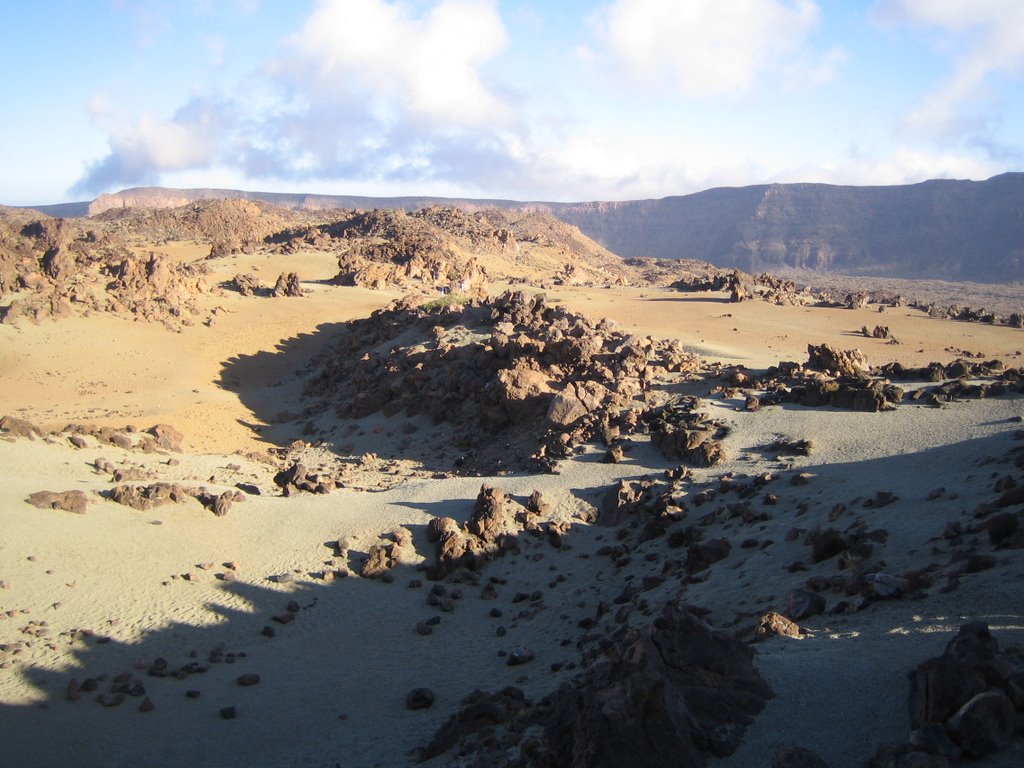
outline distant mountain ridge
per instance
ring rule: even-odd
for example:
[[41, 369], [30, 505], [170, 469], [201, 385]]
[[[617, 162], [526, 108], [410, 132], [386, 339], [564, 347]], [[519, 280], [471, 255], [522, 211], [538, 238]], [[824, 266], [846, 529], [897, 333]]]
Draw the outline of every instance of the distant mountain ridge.
[[552, 207], [553, 213], [619, 255], [702, 259], [712, 263], [757, 272], [785, 266], [841, 274], [997, 282], [1024, 281], [1024, 173], [1008, 173], [983, 181], [932, 180], [913, 185], [864, 187], [811, 184], [780, 184], [714, 189], [687, 196], [617, 203], [589, 203]]
[[387, 197], [260, 192], [213, 188], [179, 189], [156, 187], [129, 188], [116, 193], [101, 195], [88, 204], [87, 215], [94, 216], [111, 209], [136, 207], [149, 208], [177, 207], [205, 199], [238, 199], [264, 202], [287, 208], [304, 210], [398, 208], [409, 211], [440, 205], [474, 211], [489, 208], [518, 208], [524, 205], [517, 201], [421, 196]]
[[[755, 272], [790, 266], [838, 274], [1000, 282], [1024, 281], [1024, 173], [1006, 173], [984, 181], [933, 180], [911, 185], [858, 187], [803, 183], [713, 189], [689, 195], [637, 201], [564, 203], [433, 197], [374, 197], [248, 192], [239, 190], [136, 188], [99, 196], [87, 206], [89, 216], [121, 207], [176, 207], [202, 199], [244, 199], [309, 210], [336, 208], [398, 208], [414, 210], [435, 205], [453, 206], [469, 211], [496, 208], [550, 212], [622, 257], [647, 256], [669, 259], [689, 258]], [[70, 215], [81, 203], [39, 208], [54, 215]]]

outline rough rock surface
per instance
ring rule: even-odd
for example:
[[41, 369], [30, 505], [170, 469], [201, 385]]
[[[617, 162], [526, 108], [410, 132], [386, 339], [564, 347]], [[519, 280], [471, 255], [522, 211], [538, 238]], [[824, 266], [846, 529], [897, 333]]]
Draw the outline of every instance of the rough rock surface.
[[[682, 379], [700, 369], [699, 360], [676, 343], [617, 333], [608, 322], [594, 323], [563, 308], [548, 305], [543, 297], [510, 292], [484, 303], [430, 310], [402, 304], [347, 325], [334, 349], [322, 356], [305, 392], [311, 403], [304, 415], [314, 418], [329, 406], [343, 419], [360, 418], [379, 411], [386, 416], [425, 414], [456, 429], [451, 442], [475, 447], [464, 469], [480, 470], [530, 465], [530, 459], [545, 466], [571, 454], [574, 445], [604, 437], [613, 429], [627, 434], [638, 429], [640, 412], [659, 398], [671, 399], [654, 388], [657, 382]], [[481, 433], [501, 439], [479, 440]]]
[[[752, 664], [752, 651], [740, 642], [711, 628], [688, 610], [668, 604], [650, 631], [630, 631], [607, 647], [607, 658], [538, 703], [526, 702], [514, 688], [494, 695], [474, 694], [463, 709], [444, 725], [420, 755], [423, 761], [457, 748], [471, 748], [485, 759], [497, 760], [500, 749], [511, 766], [569, 765], [584, 768], [642, 764], [648, 766], [704, 766], [708, 755], [727, 756], [735, 750], [745, 727], [773, 694]], [[506, 726], [506, 743], [480, 737], [498, 725]], [[530, 727], [540, 736], [523, 740], [521, 732]]]
[[294, 271], [287, 274], [283, 273], [279, 276], [270, 294], [274, 297], [300, 297], [304, 296], [304, 292], [301, 286], [298, 275]]
[[1006, 747], [1014, 737], [1017, 722], [1024, 711], [1024, 653], [1001, 651], [997, 640], [984, 622], [971, 622], [961, 626], [957, 635], [947, 645], [942, 655], [925, 661], [911, 672], [910, 719], [913, 732], [910, 743], [903, 749], [903, 753], [935, 751], [948, 742], [967, 757], [982, 757]]
[[427, 576], [433, 580], [441, 579], [457, 570], [478, 571], [487, 562], [507, 552], [519, 550], [517, 538], [524, 530], [538, 528], [531, 520], [532, 513], [507, 496], [502, 489], [483, 484], [474, 505], [473, 512], [463, 525], [448, 517], [434, 518], [428, 525], [428, 540], [436, 546], [436, 561], [427, 571]]
[[[840, 351], [828, 345], [809, 345], [809, 357], [807, 363], [782, 362], [766, 371], [762, 378], [754, 378], [734, 372], [734, 383], [749, 389], [764, 389], [765, 393], [748, 401], [747, 410], [783, 403], [792, 403], [812, 407], [831, 406], [837, 408], [867, 412], [891, 410], [905, 400], [936, 406], [959, 399], [975, 399], [1024, 392], [1024, 369], [1008, 367], [998, 360], [977, 363], [959, 359], [946, 365], [935, 363], [919, 368], [907, 368], [895, 362], [875, 369], [858, 350]], [[930, 386], [921, 386], [906, 392], [889, 379], [920, 382], [943, 382]]]
[[85, 514], [87, 510], [87, 497], [84, 491], [77, 490], [58, 492], [42, 491], [31, 494], [25, 501], [41, 509], [53, 509], [69, 511], [78, 514]]

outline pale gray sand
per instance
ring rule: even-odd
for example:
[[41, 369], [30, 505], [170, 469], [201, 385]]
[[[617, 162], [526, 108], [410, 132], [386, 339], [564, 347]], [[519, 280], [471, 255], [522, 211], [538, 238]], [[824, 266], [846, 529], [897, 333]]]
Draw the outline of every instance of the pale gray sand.
[[[2, 643], [26, 639], [17, 631], [31, 620], [47, 620], [53, 633], [84, 626], [114, 639], [73, 654], [49, 651], [39, 640], [25, 655], [29, 662], [0, 672], [0, 731], [5, 763], [31, 765], [391, 766], [408, 764], [408, 751], [425, 743], [469, 690], [517, 684], [535, 698], [574, 674], [550, 671], [551, 662], [574, 660], [578, 620], [621, 590], [604, 557], [583, 558], [611, 538], [609, 529], [585, 528], [568, 538], [575, 548], [558, 551], [527, 538], [522, 555], [497, 561], [485, 574], [507, 578], [496, 601], [483, 601], [471, 586], [450, 614], [424, 604], [429, 584], [410, 590], [407, 582], [422, 575], [403, 565], [390, 585], [352, 577], [326, 585], [308, 577], [332, 557], [325, 543], [349, 536], [352, 551], [365, 551], [380, 533], [402, 523], [413, 529], [420, 555], [430, 555], [421, 528], [435, 514], [466, 518], [482, 482], [492, 482], [520, 499], [539, 488], [559, 515], [571, 515], [596, 499], [594, 489], [669, 465], [641, 445], [620, 465], [601, 464], [595, 452], [565, 463], [559, 475], [414, 480], [382, 493], [339, 491], [328, 496], [254, 497], [217, 519], [194, 503], [140, 512], [97, 500], [85, 516], [32, 508], [21, 500], [35, 490], [100, 489], [108, 485], [85, 464], [95, 453], [145, 463], [158, 459], [23, 441], [0, 443], [7, 478], [0, 493], [2, 607], [32, 611], [0, 623]], [[767, 549], [739, 549], [684, 593], [671, 581], [649, 595], [653, 605], [675, 596], [709, 609], [718, 624], [781, 602], [808, 574], [789, 574], [782, 565], [807, 554], [805, 544], [782, 541], [789, 527], [813, 528], [840, 501], [851, 507], [835, 524], [842, 528], [861, 517], [892, 532], [885, 554], [895, 570], [923, 558], [945, 521], [969, 512], [999, 466], [976, 466], [980, 455], [999, 455], [1014, 444], [1008, 419], [1021, 413], [1019, 398], [961, 403], [940, 411], [906, 406], [894, 413], [862, 414], [795, 408], [738, 414], [731, 402], [707, 407], [733, 423], [728, 464], [694, 472], [698, 479], [734, 472], [779, 471], [779, 462], [756, 450], [779, 432], [816, 441], [813, 455], [786, 461], [815, 475], [803, 490], [778, 480], [779, 503], [762, 529], [717, 522], [708, 531], [738, 541], [752, 535], [778, 542]], [[835, 768], [863, 765], [873, 745], [906, 737], [906, 672], [938, 652], [963, 617], [989, 619], [1002, 643], [1024, 643], [1024, 562], [1011, 551], [997, 568], [965, 578], [959, 590], [920, 601], [879, 602], [859, 614], [807, 620], [812, 637], [798, 642], [777, 638], [759, 646], [758, 664], [778, 694], [752, 726], [740, 751], [720, 765], [738, 768], [764, 766], [775, 744], [794, 743], [819, 750]], [[63, 697], [69, 677], [121, 673], [161, 655], [180, 665], [192, 649], [202, 658], [219, 643], [247, 657], [182, 681], [143, 678], [157, 709], [139, 714], [137, 699], [112, 709]], [[267, 480], [266, 470], [233, 456], [181, 456], [181, 465], [160, 472], [182, 479]], [[259, 631], [292, 598], [305, 608], [270, 641]], [[433, 708], [419, 713], [404, 709], [405, 694], [418, 685], [432, 687], [438, 698]], [[534, 663], [512, 669], [498, 653], [525, 644], [538, 654]], [[872, 511], [850, 503], [879, 490], [894, 491], [900, 501]], [[522, 619], [515, 592], [543, 591], [545, 607]], [[227, 560], [238, 560], [241, 579], [228, 586], [211, 575]], [[250, 670], [263, 676], [259, 686], [239, 689], [234, 677]], [[963, 496], [925, 503], [924, 495], [940, 485]], [[415, 623], [438, 615], [442, 620], [429, 637], [416, 634]], [[297, 570], [293, 584], [271, 584], [265, 577]], [[216, 713], [228, 704], [239, 707], [237, 720], [222, 721]], [[1009, 766], [1020, 753], [1011, 751], [985, 765]], [[791, 501], [809, 499], [809, 512], [798, 516]], [[169, 578], [186, 571], [198, 575], [196, 584]], [[670, 556], [657, 540], [644, 549]], [[189, 688], [202, 690], [197, 701], [184, 697]], [[210, 573], [195, 566], [206, 561], [218, 564]], [[646, 572], [639, 556], [629, 573]], [[499, 620], [488, 616], [494, 606], [505, 612]]]

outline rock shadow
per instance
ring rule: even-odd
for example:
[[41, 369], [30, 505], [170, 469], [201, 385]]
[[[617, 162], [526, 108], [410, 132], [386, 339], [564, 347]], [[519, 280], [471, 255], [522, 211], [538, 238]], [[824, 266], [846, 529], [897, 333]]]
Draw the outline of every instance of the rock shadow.
[[651, 406], [651, 395], [660, 402], [673, 396], [671, 383], [696, 375], [700, 365], [679, 343], [618, 333], [603, 321], [595, 323], [560, 306], [548, 306], [542, 298], [511, 292], [487, 303], [450, 306], [433, 302], [420, 308], [396, 306], [350, 322], [320, 325], [314, 332], [282, 341], [274, 351], [234, 357], [223, 364], [219, 385], [236, 393], [262, 426], [259, 432], [263, 440], [282, 449], [301, 439], [347, 462], [382, 460], [385, 471], [395, 471], [394, 462], [407, 461], [428, 472], [477, 476], [549, 469], [584, 443], [611, 443], [611, 435], [635, 430], [638, 414]]
[[[0, 704], [0, 732], [5, 764], [28, 766], [79, 765], [133, 766], [138, 765], [401, 765], [414, 763], [411, 751], [425, 744], [471, 690], [523, 683], [528, 675], [543, 692], [579, 668], [581, 646], [530, 630], [533, 619], [554, 621], [566, 638], [575, 636], [576, 611], [556, 621], [553, 614], [561, 609], [551, 566], [571, 567], [569, 539], [582, 529], [575, 525], [565, 529], [558, 550], [536, 531], [518, 531], [495, 559], [480, 564], [475, 576], [431, 582], [418, 564], [401, 562], [388, 569], [386, 579], [355, 576], [323, 580], [322, 573], [302, 570], [225, 580], [226, 568], [201, 572], [199, 584], [173, 579], [167, 589], [204, 589], [201, 600], [211, 615], [203, 625], [176, 620], [126, 641], [112, 636], [117, 630], [74, 630], [45, 663], [22, 663], [9, 673], [21, 676], [35, 691], [31, 705]], [[327, 570], [347, 565], [357, 570], [376, 542], [363, 541], [332, 554], [332, 542], [323, 543]], [[418, 509], [466, 520], [474, 500], [463, 498], [432, 505], [408, 504]], [[418, 554], [433, 563], [435, 545], [427, 541], [426, 525], [406, 525]], [[428, 710], [409, 710], [406, 695], [422, 686], [436, 692], [437, 702]], [[542, 660], [529, 667], [512, 667], [507, 656], [527, 641]], [[521, 594], [535, 595], [546, 582], [553, 601], [550, 609], [535, 597], [523, 603]], [[458, 664], [444, 662], [456, 651]]]

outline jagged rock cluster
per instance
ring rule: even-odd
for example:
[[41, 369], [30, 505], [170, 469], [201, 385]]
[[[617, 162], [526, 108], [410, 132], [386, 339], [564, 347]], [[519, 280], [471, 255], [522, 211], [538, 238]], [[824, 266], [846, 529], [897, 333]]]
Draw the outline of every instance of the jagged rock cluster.
[[409, 213], [400, 209], [342, 212], [330, 223], [287, 229], [267, 237], [267, 243], [287, 253], [305, 248], [340, 251], [337, 283], [381, 289], [387, 287], [437, 289], [481, 298], [485, 296], [489, 276], [477, 257], [501, 257], [513, 270], [529, 251], [540, 249], [561, 254], [557, 264], [531, 262], [535, 279], [544, 274], [556, 284], [588, 282], [621, 283], [627, 271], [618, 259], [580, 234], [576, 229], [542, 213], [514, 213], [493, 209], [471, 212], [451, 207], [436, 206]]
[[[567, 455], [579, 443], [600, 438], [609, 443], [620, 433], [634, 430], [648, 401], [658, 398], [654, 382], [697, 372], [700, 362], [677, 342], [630, 336], [613, 330], [607, 322], [594, 323], [563, 308], [546, 304], [544, 297], [511, 292], [489, 302], [430, 311], [404, 305], [374, 313], [370, 318], [349, 323], [335, 347], [318, 362], [318, 370], [306, 386], [306, 396], [313, 400], [305, 415], [312, 417], [330, 405], [342, 419], [359, 418], [379, 411], [388, 416], [424, 414], [461, 432], [454, 442], [481, 447], [477, 464], [492, 463], [497, 457], [486, 452], [496, 439], [480, 440], [481, 435], [502, 436], [502, 445], [495, 446], [508, 466], [523, 462], [531, 452], [544, 463]], [[527, 440], [509, 455], [504, 438]]]
[[236, 291], [244, 296], [277, 297], [301, 297], [305, 295], [297, 272], [281, 273], [272, 288], [262, 283], [256, 275], [250, 272], [237, 274], [230, 280], [226, 282], [225, 287]]
[[190, 487], [174, 483], [159, 482], [146, 485], [134, 484], [125, 484], [117, 485], [109, 491], [108, 497], [118, 503], [140, 511], [144, 511], [170, 503], [181, 503], [190, 498], [194, 498], [215, 515], [221, 517], [227, 514], [233, 503], [245, 501], [245, 494], [237, 490], [225, 491], [219, 494], [208, 491], [204, 488]]
[[[827, 344], [809, 346], [807, 363], [785, 362], [769, 368], [761, 378], [751, 377], [745, 370], [735, 369], [724, 376], [736, 390], [747, 393], [746, 408], [750, 410], [781, 403], [792, 403], [812, 407], [827, 406], [865, 412], [890, 410], [905, 401], [938, 405], [958, 399], [988, 397], [1024, 391], [1024, 369], [1007, 367], [1000, 361], [975, 362], [959, 359], [946, 365], [935, 363], [919, 368], [907, 368], [898, 363], [892, 363], [876, 368], [870, 365], [865, 355], [858, 350], [840, 350]], [[943, 382], [937, 385], [912, 388], [908, 393], [891, 379], [913, 382]], [[753, 394], [757, 390], [764, 390], [762, 395]]]
[[815, 302], [820, 299], [805, 288], [801, 289], [792, 281], [779, 278], [767, 273], [751, 275], [739, 270], [718, 270], [715, 273], [682, 278], [670, 284], [669, 287], [683, 292], [724, 291], [730, 293], [730, 301], [734, 303], [754, 299], [759, 299], [773, 304], [787, 306], [801, 306]]
[[473, 765], [550, 768], [569, 765], [589, 768], [634, 765], [641, 754], [644, 766], [704, 766], [709, 755], [724, 757], [735, 751], [745, 728], [773, 694], [752, 663], [753, 653], [745, 644], [713, 629], [687, 609], [669, 602], [649, 630], [621, 629], [605, 646], [604, 659], [538, 702], [530, 702], [516, 687], [489, 694], [477, 690], [467, 698], [462, 709], [447, 721], [419, 755], [421, 762], [451, 752], [474, 755]]
[[[66, 230], [57, 225], [54, 244], [46, 248], [41, 257], [24, 261], [18, 277], [18, 287], [32, 290], [28, 296], [13, 300], [2, 316], [4, 322], [15, 323], [21, 320], [39, 321], [46, 318], [60, 318], [87, 312], [108, 312], [126, 314], [151, 322], [162, 322], [173, 328], [192, 324], [194, 317], [201, 313], [196, 298], [209, 291], [205, 278], [207, 271], [203, 265], [176, 263], [164, 254], [151, 252], [145, 257], [132, 254], [121, 247], [111, 246], [81, 254], [81, 250], [66, 244]], [[44, 244], [52, 241], [43, 233]]]
[[[84, 449], [94, 445], [108, 445], [127, 451], [150, 453], [181, 452], [184, 436], [170, 425], [158, 424], [142, 431], [130, 426], [123, 429], [70, 424], [57, 431], [45, 431], [26, 420], [4, 415], [0, 420], [0, 433], [11, 438], [65, 440], [74, 448]], [[217, 516], [226, 515], [233, 503], [245, 500], [245, 494], [237, 490], [214, 493], [203, 487], [184, 486], [177, 483], [157, 482], [146, 484], [137, 482], [152, 478], [150, 474], [140, 471], [137, 467], [117, 468], [106, 459], [98, 458], [91, 463], [98, 473], [109, 476], [117, 485], [100, 493], [103, 497], [137, 510], [144, 511], [169, 503], [181, 503], [193, 497]], [[41, 491], [30, 494], [26, 501], [37, 508], [59, 510], [80, 514], [86, 514], [90, 497], [85, 491], [73, 490], [60, 492]]]
[[951, 319], [966, 322], [977, 322], [995, 325], [1006, 325], [1016, 328], [1024, 328], [1024, 312], [1014, 312], [1004, 316], [983, 308], [962, 307], [958, 305], [951, 305], [944, 309], [932, 304], [925, 305], [914, 303], [913, 305], [927, 312], [930, 317]]
[[[1024, 310], [1002, 314], [982, 308], [965, 307], [956, 304], [943, 307], [932, 302], [910, 299], [895, 293], [879, 291], [838, 292], [830, 289], [811, 289], [808, 285], [800, 286], [796, 282], [767, 273], [752, 275], [736, 269], [730, 270], [713, 268], [698, 274], [685, 276], [670, 283], [668, 287], [683, 292], [723, 291], [729, 293], [731, 302], [757, 299], [780, 306], [805, 306], [810, 305], [851, 309], [865, 309], [871, 304], [878, 305], [880, 312], [886, 308], [904, 306], [924, 312], [930, 317], [1024, 328]], [[877, 326], [873, 329], [862, 328], [863, 335], [873, 338], [888, 339], [894, 345], [899, 341], [891, 337], [884, 326]]]
[[[0, 298], [15, 291], [25, 291], [2, 310], [1, 321], [11, 323], [57, 319], [94, 312], [125, 314], [149, 322], [160, 322], [175, 330], [194, 324], [203, 313], [198, 300], [212, 290], [207, 283], [208, 265], [201, 262], [181, 263], [156, 250], [143, 257], [128, 248], [128, 237], [150, 231], [150, 243], [167, 238], [216, 237], [228, 231], [246, 230], [245, 222], [252, 224], [260, 237], [244, 236], [245, 248], [265, 237], [271, 224], [281, 228], [283, 219], [276, 216], [264, 217], [258, 205], [241, 200], [188, 205], [184, 211], [112, 211], [94, 222], [94, 229], [85, 229], [76, 220], [37, 219], [26, 222], [7, 214], [0, 216]], [[284, 273], [269, 294], [289, 296], [303, 295], [296, 275]], [[236, 286], [243, 293], [263, 287], [243, 281]]]
[[1002, 650], [985, 622], [971, 622], [961, 626], [957, 635], [947, 645], [942, 655], [923, 662], [910, 673], [911, 686], [910, 707], [911, 732], [905, 744], [881, 746], [869, 764], [869, 768], [904, 768], [953, 764], [963, 758], [983, 758], [1007, 747], [1015, 737], [1024, 708], [1024, 652]]
[[415, 240], [403, 239], [356, 246], [339, 258], [339, 271], [335, 281], [339, 284], [379, 289], [390, 287], [410, 288], [417, 287], [429, 290], [438, 290], [464, 297], [483, 298], [487, 296], [488, 275], [475, 258], [459, 258], [446, 248], [434, 250], [430, 246], [423, 248]]
[[136, 450], [146, 453], [162, 451], [181, 452], [184, 436], [172, 426], [165, 424], [158, 424], [143, 430], [130, 425], [120, 429], [112, 427], [75, 424], [68, 424], [59, 430], [47, 431], [24, 419], [7, 415], [0, 418], [0, 433], [14, 437], [33, 439], [37, 437], [50, 437], [67, 439], [72, 446], [80, 449], [89, 446], [89, 437], [98, 444], [110, 445], [127, 450]]
[[726, 458], [720, 442], [729, 432], [720, 421], [710, 419], [697, 410], [697, 398], [684, 398], [678, 402], [648, 410], [641, 417], [646, 424], [652, 442], [669, 460], [682, 462], [690, 466], [709, 467], [719, 463]]
[[151, 240], [185, 240], [200, 239], [211, 243], [210, 257], [215, 258], [239, 251], [252, 252], [269, 236], [294, 223], [297, 218], [308, 218], [309, 214], [303, 214], [258, 201], [209, 199], [192, 202], [172, 208], [120, 207], [108, 209], [93, 216], [91, 220], [100, 222], [108, 229], [128, 235], [140, 235]]
[[525, 506], [519, 504], [500, 488], [484, 485], [478, 495], [470, 517], [463, 525], [448, 517], [433, 518], [428, 525], [428, 540], [436, 546], [435, 562], [426, 569], [426, 576], [433, 580], [443, 579], [459, 572], [454, 578], [459, 581], [477, 581], [475, 574], [488, 562], [508, 552], [515, 552], [519, 550], [518, 537], [524, 532], [537, 534], [546, 532], [552, 536], [559, 536], [564, 530], [556, 524], [539, 522], [538, 517], [546, 508], [540, 493], [535, 491]]

